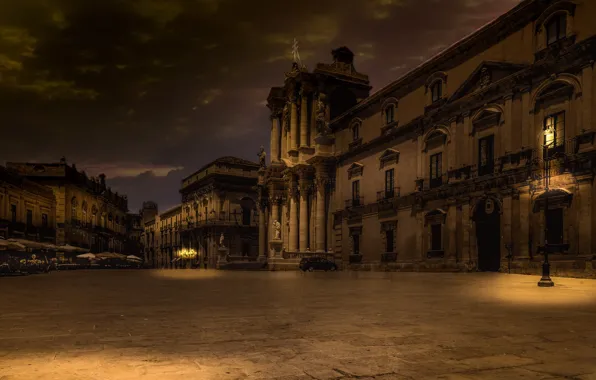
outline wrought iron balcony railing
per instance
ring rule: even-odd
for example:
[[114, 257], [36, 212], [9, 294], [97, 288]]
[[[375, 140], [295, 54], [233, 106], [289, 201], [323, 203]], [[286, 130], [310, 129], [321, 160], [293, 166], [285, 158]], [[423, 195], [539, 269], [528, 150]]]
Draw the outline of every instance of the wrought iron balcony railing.
[[347, 209], [364, 206], [364, 198], [361, 196], [357, 196], [359, 197], [354, 197], [345, 201], [345, 205]]
[[377, 201], [379, 202], [387, 200], [389, 200], [400, 197], [400, 187], [396, 187], [390, 190], [385, 190], [377, 192]]

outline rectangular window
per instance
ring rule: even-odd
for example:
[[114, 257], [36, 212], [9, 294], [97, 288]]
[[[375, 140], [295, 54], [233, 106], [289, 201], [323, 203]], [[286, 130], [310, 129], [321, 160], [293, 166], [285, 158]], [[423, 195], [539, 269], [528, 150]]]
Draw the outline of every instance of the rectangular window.
[[394, 196], [394, 169], [390, 169], [385, 171], [385, 197], [388, 198], [393, 198]]
[[430, 187], [433, 188], [442, 185], [442, 153], [438, 153], [430, 156]]
[[486, 137], [479, 139], [479, 154], [478, 161], [479, 175], [484, 175], [491, 174], [494, 169], [494, 134]]
[[10, 207], [11, 213], [11, 221], [12, 223], [16, 223], [17, 221], [17, 206], [13, 204], [12, 203]]
[[545, 153], [551, 154], [558, 152], [564, 152], [565, 146], [565, 111], [558, 113], [547, 117], [544, 122], [544, 143]]
[[33, 226], [33, 214], [32, 210], [27, 210], [26, 213], [26, 223], [28, 227], [31, 226]]
[[360, 204], [360, 184], [359, 180], [356, 180], [352, 182], [352, 202], [353, 206], [359, 206]]
[[352, 236], [353, 240], [353, 254], [360, 254], [360, 235], [354, 235]]
[[393, 122], [394, 120], [394, 113], [395, 107], [392, 105], [391, 105], [387, 107], [385, 111], [386, 124], [389, 124]]
[[547, 44], [550, 45], [558, 41], [566, 36], [566, 27], [567, 27], [566, 23], [567, 19], [565, 14], [561, 14], [556, 16], [549, 21], [546, 26], [547, 38]]
[[42, 213], [42, 226], [43, 228], [47, 228], [48, 226], [48, 215], [44, 213]]
[[359, 133], [359, 124], [357, 124], [352, 127], [352, 138], [354, 142], [360, 138]]
[[385, 230], [386, 246], [386, 252], [389, 253], [393, 253], [394, 251], [394, 231], [392, 230], [387, 230], [386, 232]]
[[547, 231], [546, 232], [546, 240], [548, 244], [563, 244], [563, 208], [557, 208], [555, 209], [547, 210], [545, 214]]
[[432, 97], [432, 101], [433, 103], [439, 101], [442, 97], [442, 82], [440, 81], [438, 81], [434, 83], [431, 88]]
[[439, 251], [442, 250], [442, 225], [440, 224], [432, 224], [431, 227], [431, 250], [435, 251]]

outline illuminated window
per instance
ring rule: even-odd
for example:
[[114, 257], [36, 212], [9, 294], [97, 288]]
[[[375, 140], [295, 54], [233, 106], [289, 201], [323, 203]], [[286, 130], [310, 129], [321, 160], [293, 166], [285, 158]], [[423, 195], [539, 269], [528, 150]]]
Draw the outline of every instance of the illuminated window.
[[544, 146], [549, 152], [556, 151], [564, 150], [565, 134], [565, 112], [561, 112], [550, 116], [545, 119], [544, 124]]
[[567, 25], [566, 14], [558, 14], [552, 18], [546, 25], [547, 41], [547, 45], [553, 44], [562, 39], [566, 36], [566, 29]]
[[438, 79], [431, 87], [432, 101], [433, 103], [439, 101], [442, 97], [442, 82]]

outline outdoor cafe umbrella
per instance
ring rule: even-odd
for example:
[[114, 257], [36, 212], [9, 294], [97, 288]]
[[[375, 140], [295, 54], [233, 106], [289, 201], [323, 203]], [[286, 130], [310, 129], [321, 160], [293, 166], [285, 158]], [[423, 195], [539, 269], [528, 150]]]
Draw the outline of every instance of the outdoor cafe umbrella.
[[56, 248], [60, 251], [62, 251], [72, 253], [78, 253], [76, 252], [82, 253], [86, 253], [90, 250], [82, 248], [73, 246], [68, 244], [65, 245], [59, 246]]
[[90, 259], [94, 259], [97, 257], [92, 253], [84, 253], [86, 254], [77, 255], [77, 258]]
[[0, 248], [7, 249], [7, 250], [24, 251], [26, 250], [26, 247], [22, 244], [17, 242], [1, 239], [0, 240]]
[[126, 258], [127, 260], [132, 261], [139, 261], [139, 262], [143, 261], [142, 259], [134, 255], [128, 255]]
[[110, 252], [102, 252], [104, 253], [100, 253], [96, 254], [96, 257], [102, 259], [126, 259], [126, 256], [121, 254]]
[[24, 239], [10, 239], [7, 241], [20, 244], [25, 247], [27, 248], [36, 249], [47, 249], [47, 247], [46, 243], [37, 242]]

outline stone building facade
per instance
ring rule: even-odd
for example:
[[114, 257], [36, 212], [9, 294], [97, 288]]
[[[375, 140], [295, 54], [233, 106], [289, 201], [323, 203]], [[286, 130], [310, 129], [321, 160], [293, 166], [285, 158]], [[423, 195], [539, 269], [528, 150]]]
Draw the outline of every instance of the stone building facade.
[[173, 268], [186, 267], [188, 263], [188, 259], [184, 259], [180, 257], [181, 250], [182, 248], [180, 236], [180, 232], [182, 225], [182, 205], [177, 205], [164, 212], [159, 215], [159, 219], [156, 223], [156, 225], [159, 229], [158, 239], [159, 243], [159, 251], [161, 260], [166, 268]]
[[181, 248], [186, 256], [195, 257], [197, 262], [205, 263], [212, 268], [217, 266], [220, 240], [223, 233], [223, 243], [229, 251], [229, 255], [232, 259], [245, 260], [256, 259], [258, 254], [258, 236], [257, 189], [256, 189], [259, 165], [253, 162], [234, 157], [222, 157], [206, 165], [191, 175], [183, 179], [180, 191], [182, 198]]
[[[346, 47], [335, 50], [333, 64], [318, 64], [312, 72], [295, 62], [282, 87], [272, 87], [267, 103], [272, 112], [270, 164], [260, 177], [261, 207], [268, 217], [260, 245], [278, 260], [289, 260], [315, 252], [331, 254], [353, 269], [390, 268], [406, 270], [473, 270], [533, 273], [539, 270], [547, 246], [555, 275], [591, 273], [596, 247], [596, 189], [594, 185], [594, 148], [596, 92], [596, 24], [590, 19], [596, 12], [596, 1], [526, 0], [507, 13], [370, 96], [368, 78], [354, 70], [353, 55]], [[275, 236], [274, 220], [280, 222], [279, 250]]]
[[142, 257], [144, 252], [142, 239], [141, 238], [143, 234], [144, 230], [142, 223], [142, 218], [141, 213], [126, 213], [126, 237], [125, 244], [123, 252], [124, 252], [128, 255], [134, 255], [138, 257]]
[[14, 238], [54, 244], [56, 237], [55, 223], [56, 217], [56, 202], [52, 190], [20, 176], [15, 172], [0, 166], [0, 236], [6, 239]]
[[126, 238], [126, 228], [127, 198], [113, 191], [106, 185], [105, 178], [103, 174], [96, 178], [89, 178], [84, 172], [78, 171], [75, 165], [67, 164], [65, 158], [57, 163], [7, 163], [7, 167], [27, 179], [47, 187], [53, 191], [56, 204], [55, 218], [56, 226], [56, 244], [61, 245], [67, 244], [88, 249], [92, 252], [97, 253], [108, 251], [113, 252], [123, 252], [124, 242]]

